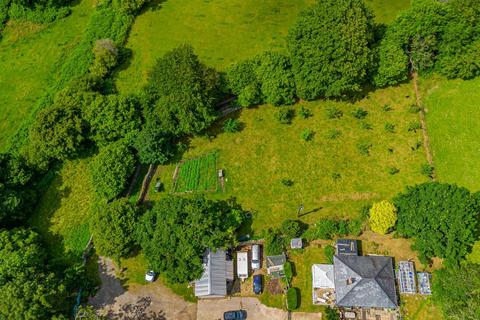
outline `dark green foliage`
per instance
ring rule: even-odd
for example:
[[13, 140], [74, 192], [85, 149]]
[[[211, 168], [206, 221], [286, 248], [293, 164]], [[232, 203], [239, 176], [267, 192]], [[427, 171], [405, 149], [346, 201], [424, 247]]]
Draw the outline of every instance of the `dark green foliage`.
[[49, 23], [61, 18], [68, 16], [72, 10], [66, 6], [69, 1], [34, 1], [12, 0], [10, 1], [4, 1], [5, 10], [4, 15], [11, 19], [29, 21], [36, 23]]
[[238, 119], [234, 119], [230, 118], [224, 122], [223, 129], [224, 132], [232, 133], [240, 131], [241, 127], [241, 123], [240, 122]]
[[415, 132], [418, 132], [416, 131], [421, 129], [421, 125], [420, 122], [416, 121], [415, 121], [408, 123], [407, 131], [417, 133]]
[[107, 146], [101, 149], [98, 155], [95, 156], [91, 165], [91, 173], [92, 181], [96, 194], [100, 197], [107, 200], [111, 200], [118, 196], [125, 188], [128, 182], [128, 179], [134, 171], [135, 159], [129, 146], [123, 141], [118, 141]]
[[433, 176], [434, 171], [434, 167], [427, 163], [423, 163], [425, 164], [422, 164], [420, 170], [421, 174], [426, 176], [430, 178], [434, 177]]
[[332, 308], [330, 307], [331, 306], [327, 307], [325, 314], [326, 316], [326, 320], [339, 320], [340, 318], [339, 314], [337, 310]]
[[290, 29], [287, 41], [296, 81], [298, 96], [303, 99], [311, 100], [323, 96], [329, 97], [334, 96], [339, 96], [346, 93], [358, 91], [366, 81], [368, 69], [371, 65], [372, 55], [370, 48], [373, 40], [373, 16], [361, 0], [325, 0], [316, 2], [314, 6], [303, 11], [298, 18], [294, 26]]
[[236, 231], [244, 219], [244, 214], [236, 204], [228, 202], [214, 202], [200, 197], [188, 198], [169, 196], [154, 204], [153, 208], [142, 217], [137, 230], [138, 240], [152, 269], [161, 273], [170, 281], [176, 283], [184, 283], [200, 278], [203, 271], [202, 258], [207, 248], [225, 248], [235, 243]]
[[281, 182], [283, 185], [288, 187], [293, 186], [294, 182], [293, 180], [289, 179], [282, 179]]
[[312, 111], [308, 108], [307, 108], [302, 105], [299, 110], [298, 113], [298, 114], [302, 119], [306, 119], [312, 116], [314, 116], [313, 115]]
[[283, 107], [285, 108], [281, 108], [276, 112], [275, 116], [278, 121], [282, 124], [291, 124], [292, 121], [295, 115], [295, 113], [293, 109], [291, 108], [287, 108]]
[[265, 102], [276, 106], [293, 104], [295, 101], [295, 83], [293, 74], [291, 68], [291, 64], [289, 58], [278, 52], [266, 52], [257, 57], [258, 65], [256, 69], [257, 78], [258, 78], [261, 84], [261, 91]]
[[341, 174], [337, 172], [335, 172], [331, 174], [332, 179], [335, 181], [339, 180], [340, 178], [341, 180]]
[[433, 278], [432, 290], [433, 296], [433, 301], [439, 306], [447, 320], [474, 320], [479, 319], [480, 313], [480, 306], [478, 302], [480, 301], [480, 293], [478, 289], [480, 286], [480, 269], [477, 265], [465, 263], [456, 268], [448, 268], [439, 270], [434, 273]]
[[421, 111], [422, 110], [421, 107], [418, 106], [414, 104], [410, 106], [409, 107], [408, 111], [411, 113], [417, 113]]
[[171, 134], [165, 133], [160, 124], [150, 120], [147, 120], [147, 122], [135, 140], [134, 146], [137, 150], [140, 161], [145, 164], [164, 164], [173, 156], [174, 146]]
[[219, 76], [215, 70], [206, 66], [200, 62], [192, 47], [187, 45], [183, 45], [165, 54], [162, 58], [158, 59], [149, 75], [147, 91], [155, 105], [154, 109], [150, 116], [156, 118], [166, 131], [178, 135], [198, 133], [208, 127], [216, 118], [214, 107], [218, 92], [219, 83]]
[[49, 108], [43, 110], [38, 114], [30, 135], [31, 144], [30, 148], [29, 159], [32, 163], [42, 166], [44, 161], [48, 161], [52, 159], [62, 160], [77, 156], [80, 148], [87, 134], [87, 127], [85, 122], [82, 118], [80, 109], [70, 106], [58, 105], [54, 105]]
[[327, 131], [326, 138], [332, 140], [336, 139], [341, 136], [341, 131], [337, 129], [330, 129]]
[[302, 131], [301, 136], [302, 140], [307, 141], [311, 141], [313, 138], [315, 134], [313, 130], [309, 129], [304, 129], [306, 130]]
[[361, 128], [365, 130], [370, 130], [372, 129], [372, 125], [370, 123], [366, 122], [364, 122], [362, 121], [360, 125]]
[[240, 105], [246, 107], [256, 105], [262, 103], [261, 86], [256, 74], [257, 62], [251, 58], [250, 60], [244, 60], [232, 65], [231, 67], [227, 69], [226, 75], [228, 88], [237, 96], [238, 100], [237, 100]]
[[317, 222], [305, 232], [305, 236], [307, 240], [322, 239], [329, 240], [336, 236], [343, 236], [349, 234], [349, 225], [348, 221], [326, 219], [322, 219]]
[[45, 269], [45, 258], [46, 254], [41, 245], [37, 234], [27, 229], [15, 229], [0, 231], [0, 300], [0, 319], [26, 320], [49, 319], [54, 314], [64, 310], [65, 304], [65, 287], [58, 281], [54, 275]]
[[357, 149], [360, 154], [365, 156], [369, 156], [370, 154], [370, 149], [372, 146], [372, 144], [370, 143], [365, 142], [361, 142], [357, 144]]
[[407, 80], [408, 74], [408, 57], [402, 47], [399, 43], [401, 42], [396, 34], [394, 29], [390, 26], [385, 36], [380, 43], [378, 57], [378, 67], [377, 72], [374, 77], [374, 82], [377, 87], [385, 87], [390, 85], [394, 85], [400, 82]]
[[421, 260], [425, 262], [434, 257], [444, 258], [447, 265], [458, 263], [470, 250], [477, 236], [478, 228], [478, 219], [480, 208], [475, 196], [466, 189], [458, 186], [431, 182], [411, 187], [394, 198], [394, 203], [398, 210], [397, 232], [401, 236], [414, 239], [414, 248], [419, 252]]
[[386, 122], [384, 126], [385, 131], [390, 133], [394, 133], [395, 131], [395, 124], [394, 124], [390, 122]]
[[135, 205], [129, 202], [125, 197], [102, 206], [98, 209], [90, 224], [90, 229], [94, 238], [95, 247], [98, 254], [104, 256], [108, 256], [119, 262], [121, 257], [127, 257], [131, 251], [135, 243], [135, 239], [134, 234], [136, 227], [137, 214]]
[[36, 199], [36, 193], [33, 184], [34, 172], [28, 167], [23, 159], [7, 154], [0, 154], [0, 228], [15, 224], [22, 221], [30, 214], [33, 209], [34, 203]]
[[284, 220], [282, 224], [280, 229], [282, 234], [290, 240], [290, 239], [300, 237], [303, 233], [306, 230], [307, 226], [306, 224], [299, 220], [295, 220], [287, 219], [289, 220]]
[[284, 249], [284, 242], [281, 233], [281, 231], [276, 229], [271, 228], [266, 231], [264, 236], [265, 244], [265, 254], [268, 255], [279, 255], [283, 253]]
[[395, 175], [395, 174], [399, 173], [400, 170], [398, 168], [394, 167], [389, 167], [388, 169], [388, 173], [391, 175]]
[[288, 289], [286, 295], [287, 305], [287, 309], [290, 310], [294, 310], [298, 308], [299, 301], [299, 292], [298, 288], [295, 288], [293, 287]]
[[331, 107], [326, 110], [326, 117], [329, 119], [339, 119], [343, 116], [343, 112], [337, 108], [335, 107]]
[[389, 105], [387, 104], [383, 106], [382, 109], [384, 112], [388, 112], [393, 110], [393, 108]]
[[106, 96], [98, 95], [91, 103], [87, 105], [84, 116], [90, 126], [90, 137], [101, 146], [128, 136], [135, 136], [140, 129], [142, 123], [139, 103], [135, 98], [118, 95], [108, 95]]
[[121, 12], [129, 14], [134, 14], [139, 13], [139, 11], [145, 4], [149, 2], [149, 0], [102, 0], [100, 1], [103, 6], [109, 6], [118, 11]]
[[287, 281], [288, 285], [290, 285], [293, 278], [293, 267], [291, 262], [289, 261], [288, 261], [284, 263], [283, 268], [284, 266], [284, 270], [285, 280]]
[[360, 120], [365, 118], [368, 114], [369, 113], [365, 110], [361, 108], [357, 108], [352, 112], [352, 116]]
[[324, 254], [328, 264], [333, 264], [333, 257], [335, 253], [335, 248], [333, 246], [329, 245], [326, 245], [324, 249]]
[[109, 72], [112, 68], [116, 66], [118, 58], [118, 50], [114, 42], [110, 39], [101, 39], [96, 41], [93, 48], [94, 58], [93, 63], [90, 67], [90, 73], [94, 76], [101, 78], [104, 78]]

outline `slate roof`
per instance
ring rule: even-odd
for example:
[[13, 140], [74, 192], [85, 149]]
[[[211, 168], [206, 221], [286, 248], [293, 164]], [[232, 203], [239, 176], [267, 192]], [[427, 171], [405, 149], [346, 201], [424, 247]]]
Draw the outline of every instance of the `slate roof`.
[[[230, 273], [233, 273], [233, 264], [231, 261], [226, 261], [226, 254], [224, 250], [219, 249], [215, 252], [207, 250], [204, 257], [204, 271], [201, 278], [195, 281], [195, 296], [200, 297], [224, 297], [227, 293], [227, 287], [226, 280], [231, 276]], [[230, 269], [229, 264], [232, 266]]]
[[394, 308], [398, 307], [392, 258], [384, 256], [364, 256], [342, 255], [334, 255], [334, 279], [337, 305], [343, 307], [365, 307], [388, 308]]

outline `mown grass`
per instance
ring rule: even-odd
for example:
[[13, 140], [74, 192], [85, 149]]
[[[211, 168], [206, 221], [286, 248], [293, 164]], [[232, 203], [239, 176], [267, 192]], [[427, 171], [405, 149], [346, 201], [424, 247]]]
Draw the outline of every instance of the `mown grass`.
[[81, 261], [82, 253], [87, 243], [90, 236], [88, 223], [92, 211], [91, 209], [94, 198], [94, 194], [88, 171], [89, 160], [76, 160], [65, 162], [59, 171], [57, 172], [50, 185], [41, 198], [36, 211], [30, 221], [31, 226], [40, 234], [47, 244], [47, 250], [52, 258], [66, 264]]
[[[306, 102], [302, 105], [312, 110], [313, 117], [306, 119], [296, 117], [291, 125], [280, 124], [275, 117], [278, 108], [266, 105], [243, 110], [234, 115], [243, 123], [244, 129], [238, 133], [221, 133], [221, 121], [203, 137], [195, 137], [189, 141], [189, 147], [182, 158], [186, 159], [214, 151], [218, 152], [217, 168], [226, 170], [226, 193], [207, 194], [212, 198], [224, 198], [235, 197], [244, 209], [254, 212], [252, 228], [257, 235], [266, 228], [279, 225], [283, 220], [297, 218], [297, 209], [300, 204], [305, 206], [301, 219], [310, 224], [322, 217], [337, 218], [355, 217], [362, 206], [373, 201], [390, 198], [407, 186], [428, 180], [420, 172], [421, 165], [427, 161], [423, 148], [421, 131], [411, 132], [407, 130], [410, 124], [418, 121], [418, 114], [408, 111], [414, 100], [411, 84], [371, 92], [365, 99], [353, 103], [326, 101]], [[166, 185], [164, 194], [172, 191], [172, 180], [175, 164], [159, 167], [156, 176]], [[358, 106], [369, 112], [365, 119], [359, 120], [350, 115]], [[328, 119], [326, 114], [329, 107], [343, 111], [341, 119]], [[303, 141], [300, 134], [306, 129], [312, 129], [315, 134], [312, 141]], [[393, 123], [395, 127], [393, 134], [385, 130], [385, 123]], [[163, 194], [150, 192], [149, 200], [159, 200]], [[362, 154], [361, 145], [369, 146], [369, 155]], [[293, 186], [287, 186], [282, 183], [283, 179], [293, 180]], [[330, 133], [336, 129], [341, 135], [332, 139]], [[398, 169], [398, 173], [391, 175], [391, 168]], [[391, 107], [391, 111], [384, 111], [385, 104]], [[293, 107], [298, 112], [300, 104]]]
[[255, 55], [269, 49], [283, 49], [285, 45], [285, 37], [289, 27], [295, 20], [299, 12], [313, 2], [313, 0], [266, 0], [262, 1], [248, 0], [186, 0], [174, 1], [168, 0], [160, 4], [157, 8], [148, 10], [137, 18], [132, 28], [127, 46], [133, 53], [132, 59], [126, 69], [118, 73], [117, 84], [120, 92], [135, 92], [145, 84], [148, 71], [156, 60], [168, 51], [184, 43], [191, 44], [203, 62], [222, 70], [232, 63]]
[[431, 299], [431, 297], [419, 295], [402, 295], [400, 299], [401, 299], [401, 312], [405, 320], [440, 320], [444, 319], [443, 315], [437, 307], [436, 307]]
[[375, 15], [376, 22], [381, 23], [387, 24], [393, 21], [396, 17], [400, 11], [407, 9], [410, 5], [411, 0], [365, 0], [366, 5], [372, 9]]
[[0, 103], [0, 151], [5, 150], [10, 138], [20, 127], [23, 121], [28, 118], [37, 101], [48, 88], [61, 60], [70, 53], [79, 41], [93, 11], [93, 0], [83, 0], [77, 5], [73, 7], [71, 15], [49, 25], [42, 25], [10, 21], [5, 29], [0, 45]]
[[436, 174], [439, 181], [458, 184], [474, 191], [480, 190], [480, 163], [478, 159], [478, 150], [480, 150], [480, 128], [477, 123], [480, 116], [479, 102], [480, 98], [480, 78], [468, 81], [456, 80], [428, 79], [422, 83], [426, 90], [423, 102], [428, 111], [426, 116]]

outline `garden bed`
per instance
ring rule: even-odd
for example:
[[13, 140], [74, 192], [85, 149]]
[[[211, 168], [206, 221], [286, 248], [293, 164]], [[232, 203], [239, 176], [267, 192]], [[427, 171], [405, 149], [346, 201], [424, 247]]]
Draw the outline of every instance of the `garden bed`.
[[216, 192], [218, 189], [217, 166], [217, 153], [211, 153], [195, 158], [182, 161], [176, 167], [173, 180], [173, 193], [179, 193], [206, 192]]

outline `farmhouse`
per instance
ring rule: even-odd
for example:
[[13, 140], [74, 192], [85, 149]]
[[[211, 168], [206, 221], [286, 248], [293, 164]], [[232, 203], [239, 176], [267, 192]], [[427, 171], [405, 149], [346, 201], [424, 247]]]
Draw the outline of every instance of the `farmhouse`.
[[215, 252], [209, 249], [206, 252], [204, 256], [204, 271], [202, 277], [194, 282], [195, 288], [194, 292], [196, 297], [201, 298], [214, 298], [225, 297], [227, 294], [227, 283], [234, 280], [233, 265], [233, 261], [228, 260], [224, 250], [219, 249]]

